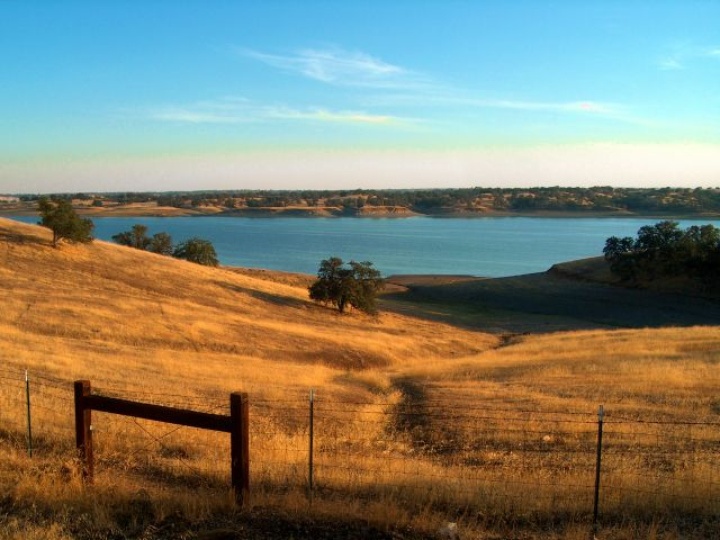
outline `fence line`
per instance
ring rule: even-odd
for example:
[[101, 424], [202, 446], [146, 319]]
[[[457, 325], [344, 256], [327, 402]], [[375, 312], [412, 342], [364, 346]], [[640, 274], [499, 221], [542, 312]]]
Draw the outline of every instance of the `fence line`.
[[[583, 516], [596, 527], [604, 520], [616, 521], [674, 514], [715, 518], [720, 512], [720, 422], [625, 417], [613, 414], [611, 405], [600, 420], [595, 412], [565, 412], [494, 407], [435, 407], [424, 402], [422, 410], [393, 402], [368, 403], [336, 401], [314, 392], [302, 398], [251, 400], [249, 434], [253, 460], [250, 466], [256, 489], [278, 494], [291, 488], [306, 491], [311, 498], [346, 496], [393, 497], [411, 507], [461, 508], [479, 515], [518, 516], [532, 520], [557, 514]], [[100, 411], [92, 431], [97, 440], [96, 456], [100, 474], [122, 475], [131, 482], [161, 482], [167, 477], [184, 486], [206, 485], [221, 492], [228, 487], [221, 464], [230, 450], [224, 438], [185, 427], [160, 428], [146, 420], [111, 418], [115, 415]], [[29, 374], [0, 368], [0, 444], [27, 448], [33, 459], [55, 454], [73, 455], [73, 383], [43, 374]], [[217, 413], [222, 406], [214, 397], [203, 402], [202, 396], [165, 393], [154, 390], [131, 392], [148, 402]], [[94, 405], [110, 403], [125, 392], [109, 389]]]

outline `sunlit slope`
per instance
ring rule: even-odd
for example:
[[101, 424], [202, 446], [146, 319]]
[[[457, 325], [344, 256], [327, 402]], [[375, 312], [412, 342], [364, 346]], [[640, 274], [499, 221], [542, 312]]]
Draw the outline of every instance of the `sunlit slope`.
[[405, 377], [425, 389], [426, 399], [441, 406], [452, 407], [460, 403], [469, 408], [508, 407], [514, 410], [575, 411], [593, 411], [602, 403], [613, 414], [633, 418], [680, 421], [717, 422], [720, 409], [720, 326], [696, 326], [649, 329], [580, 331], [520, 336], [510, 339], [503, 347], [449, 365], [441, 362], [431, 363], [406, 370]]
[[0, 280], [3, 290], [3, 308], [0, 312], [0, 352], [4, 366], [38, 368], [64, 379], [80, 377], [121, 384], [141, 379], [144, 385], [156, 381], [166, 388], [171, 381], [190, 388], [206, 382], [218, 388], [248, 385], [320, 385], [329, 381], [338, 370], [359, 369], [384, 366], [391, 370], [410, 362], [463, 358], [496, 345], [496, 337], [393, 314], [371, 317], [358, 313], [343, 315], [308, 301], [306, 288], [246, 275], [222, 268], [210, 268], [100, 241], [87, 245], [63, 245], [58, 249], [51, 248], [49, 230], [0, 218]]
[[[541, 288], [533, 275], [497, 280], [494, 290], [475, 280], [435, 287], [402, 305], [402, 315], [385, 312], [374, 318], [359, 313], [341, 314], [307, 301], [307, 278], [260, 270], [214, 269], [103, 242], [53, 249], [46, 229], [0, 219], [0, 280], [3, 296], [0, 324], [0, 410], [4, 413], [0, 463], [0, 491], [6, 492], [13, 539], [29, 533], [52, 540], [69, 538], [76, 527], [141, 537], [126, 515], [157, 530], [168, 515], [191, 522], [194, 533], [214, 527], [220, 513], [242, 517], [227, 507], [225, 436], [210, 440], [215, 433], [103, 418], [97, 436], [98, 473], [93, 491], [85, 489], [72, 473], [72, 379], [88, 378], [99, 393], [213, 412], [226, 412], [228, 391], [248, 391], [252, 408], [253, 500], [258, 508], [278, 508], [293, 519], [322, 515], [341, 524], [349, 515], [389, 528], [408, 523], [434, 531], [459, 509], [467, 509], [469, 537], [484, 536], [484, 528], [511, 526], [524, 537], [586, 538], [595, 451], [595, 412], [604, 404], [607, 424], [602, 484], [617, 490], [602, 502], [603, 520], [629, 538], [645, 527], [656, 528], [655, 516], [680, 516], [673, 525], [693, 532], [665, 537], [710, 538], [717, 529], [714, 489], [720, 378], [720, 327], [711, 320], [695, 325], [624, 329], [593, 328], [585, 320], [548, 326], [546, 315], [519, 301]], [[320, 476], [324, 486], [308, 506], [304, 481], [308, 390], [317, 390], [315, 448], [323, 448]], [[24, 367], [30, 369], [37, 452], [29, 459], [21, 449], [25, 427]], [[222, 496], [195, 480], [221, 478]], [[497, 317], [512, 308], [515, 333]], [[567, 520], [569, 533], [538, 530]], [[474, 305], [487, 300], [492, 292], [503, 310]], [[401, 301], [386, 297], [381, 302], [385, 310]], [[648, 478], [662, 489], [642, 490]]]

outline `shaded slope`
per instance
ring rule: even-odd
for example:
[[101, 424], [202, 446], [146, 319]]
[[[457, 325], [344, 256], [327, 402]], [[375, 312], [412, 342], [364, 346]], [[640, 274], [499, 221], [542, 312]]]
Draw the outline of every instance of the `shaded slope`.
[[436, 320], [457, 321], [463, 326], [501, 333], [545, 332], [584, 329], [711, 325], [720, 324], [720, 304], [715, 300], [676, 293], [627, 288], [593, 280], [603, 271], [592, 272], [585, 263], [576, 273], [564, 268], [560, 271], [555, 267], [548, 272], [496, 279], [468, 278], [450, 278], [445, 283], [407, 276], [389, 279], [395, 284], [406, 288], [405, 292], [395, 292], [384, 297], [384, 307], [402, 312], [416, 311]]

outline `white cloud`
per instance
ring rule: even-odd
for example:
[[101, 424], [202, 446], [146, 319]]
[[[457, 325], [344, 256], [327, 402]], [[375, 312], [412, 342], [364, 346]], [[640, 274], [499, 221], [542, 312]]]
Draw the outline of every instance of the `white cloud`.
[[[590, 100], [580, 100], [565, 102], [551, 102], [527, 100], [511, 100], [480, 98], [475, 97], [466, 89], [454, 88], [437, 82], [430, 77], [384, 61], [361, 52], [349, 52], [339, 48], [323, 49], [303, 49], [291, 55], [275, 55], [248, 49], [239, 49], [241, 54], [270, 66], [332, 85], [339, 86], [372, 88], [377, 91], [372, 94], [367, 93], [360, 98], [367, 107], [389, 106], [394, 107], [401, 106], [426, 107], [430, 106], [490, 108], [602, 116], [623, 121], [634, 121], [618, 105]], [[358, 115], [343, 113], [341, 119], [386, 123], [387, 119], [397, 117], [369, 115], [363, 112]], [[317, 114], [318, 119], [331, 120], [335, 114]], [[307, 116], [309, 112], [298, 116]]]
[[270, 106], [256, 104], [243, 98], [227, 98], [215, 101], [204, 101], [186, 105], [173, 105], [161, 107], [149, 112], [148, 116], [152, 119], [160, 121], [194, 124], [235, 124], [279, 120], [328, 122], [337, 123], [372, 124], [376, 125], [399, 124], [409, 120], [389, 115], [372, 114], [364, 111], [348, 110], [331, 110], [324, 108], [313, 108], [301, 109], [283, 106]]
[[677, 58], [673, 57], [668, 57], [660, 60], [658, 64], [661, 70], [671, 71], [672, 70], [679, 70], [684, 68], [684, 65]]
[[505, 109], [512, 110], [550, 112], [573, 114], [584, 114], [620, 118], [625, 116], [624, 108], [619, 104], [589, 100], [568, 101], [562, 102], [519, 100], [489, 99], [470, 96], [467, 92], [461, 92], [450, 89], [439, 89], [433, 94], [412, 94], [408, 93], [369, 97], [364, 100], [372, 105], [396, 106], [400, 105], [411, 106], [441, 106], [450, 107], [461, 106], [469, 108]]
[[612, 104], [590, 101], [554, 102], [537, 102], [517, 101], [499, 100], [495, 101], [491, 100], [479, 100], [475, 103], [481, 107], [504, 108], [508, 109], [529, 110], [574, 113], [605, 114], [616, 114], [618, 111], [618, 107]]
[[[374, 89], [360, 96], [346, 96], [348, 100], [344, 106], [329, 108], [323, 106], [301, 107], [283, 104], [279, 105], [257, 103], [242, 97], [232, 97], [181, 105], [175, 104], [154, 108], [146, 116], [158, 121], [191, 124], [233, 124], [281, 121], [342, 123], [362, 125], [401, 125], [418, 124], [421, 119], [385, 112], [390, 108], [408, 106], [427, 111], [429, 107], [452, 107], [498, 109], [592, 116], [637, 123], [642, 121], [630, 117], [622, 107], [615, 104], [591, 100], [549, 101], [490, 99], [476, 96], [470, 91], [433, 82], [431, 78], [361, 52], [349, 52], [339, 48], [303, 49], [291, 55], [270, 54], [248, 49], [239, 50], [241, 54], [270, 66], [334, 86]], [[382, 113], [374, 112], [382, 107]]]
[[428, 83], [418, 74], [404, 68], [389, 63], [361, 52], [349, 52], [339, 48], [324, 49], [303, 49], [291, 55], [276, 55], [242, 48], [240, 52], [245, 56], [286, 71], [297, 73], [311, 79], [334, 85], [379, 88], [404, 88], [417, 87]]
[[689, 46], [690, 45], [676, 45], [672, 53], [658, 61], [658, 67], [662, 70], [670, 71], [683, 69], [693, 66], [696, 62], [710, 58], [716, 58], [720, 59], [720, 48], [716, 47], [707, 47]]
[[649, 126], [656, 125], [656, 121], [636, 116], [623, 105], [615, 103], [586, 100], [580, 101], [558, 102], [512, 101], [504, 100], [475, 100], [474, 104], [479, 107], [483, 107], [527, 111], [551, 112], [560, 114], [577, 115], [607, 119], [627, 124]]
[[281, 108], [269, 112], [269, 117], [282, 119], [319, 121], [326, 122], [352, 123], [365, 124], [383, 124], [400, 123], [402, 119], [392, 116], [371, 114], [360, 111], [330, 111], [326, 109], [318, 109], [303, 111], [285, 108]]
[[215, 124], [229, 124], [254, 121], [254, 119], [237, 114], [222, 114], [185, 107], [171, 106], [159, 109], [150, 113], [150, 117], [155, 120], [173, 122], [197, 124], [204, 124], [208, 123]]
[[208, 123], [221, 124], [251, 122], [256, 120], [256, 116], [253, 111], [254, 107], [248, 99], [241, 97], [227, 97], [217, 100], [206, 100], [186, 105], [173, 105], [161, 106], [151, 110], [146, 115], [155, 120], [185, 123]]

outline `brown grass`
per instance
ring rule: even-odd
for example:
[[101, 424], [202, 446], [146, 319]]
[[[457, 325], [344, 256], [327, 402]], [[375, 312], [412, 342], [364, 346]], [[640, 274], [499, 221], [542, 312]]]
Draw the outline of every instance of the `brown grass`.
[[[513, 537], [578, 538], [586, 534], [594, 464], [595, 412], [601, 403], [608, 408], [608, 436], [618, 452], [608, 454], [606, 480], [622, 497], [604, 499], [608, 538], [674, 538], [694, 532], [699, 539], [718, 524], [707, 516], [717, 515], [717, 438], [720, 337], [719, 327], [570, 331], [509, 337], [395, 313], [341, 315], [307, 301], [307, 276], [224, 268], [207, 268], [102, 242], [52, 249], [47, 230], [0, 219], [0, 281], [5, 292], [0, 318], [0, 486], [8, 495], [0, 499], [0, 538], [98, 538], [112, 530], [138, 536], [174, 524], [196, 532], [250, 517], [233, 511], [227, 485], [227, 440], [223, 435], [96, 414], [98, 479], [92, 491], [82, 487], [73, 458], [71, 380], [85, 378], [103, 393], [223, 413], [229, 391], [250, 391], [252, 407], [253, 509], [271, 508], [295, 520], [358, 519], [380, 529], [434, 531], [445, 521], [459, 520], [466, 536], [485, 529]], [[36, 454], [31, 460], [21, 451], [24, 430], [22, 369], [35, 377]], [[310, 504], [303, 489], [307, 480], [307, 393], [316, 388], [316, 499]], [[655, 424], [635, 424], [636, 420], [709, 423], [665, 433]], [[669, 468], [650, 497], [640, 488], [645, 478]], [[532, 486], [534, 501], [530, 505], [524, 486]]]

